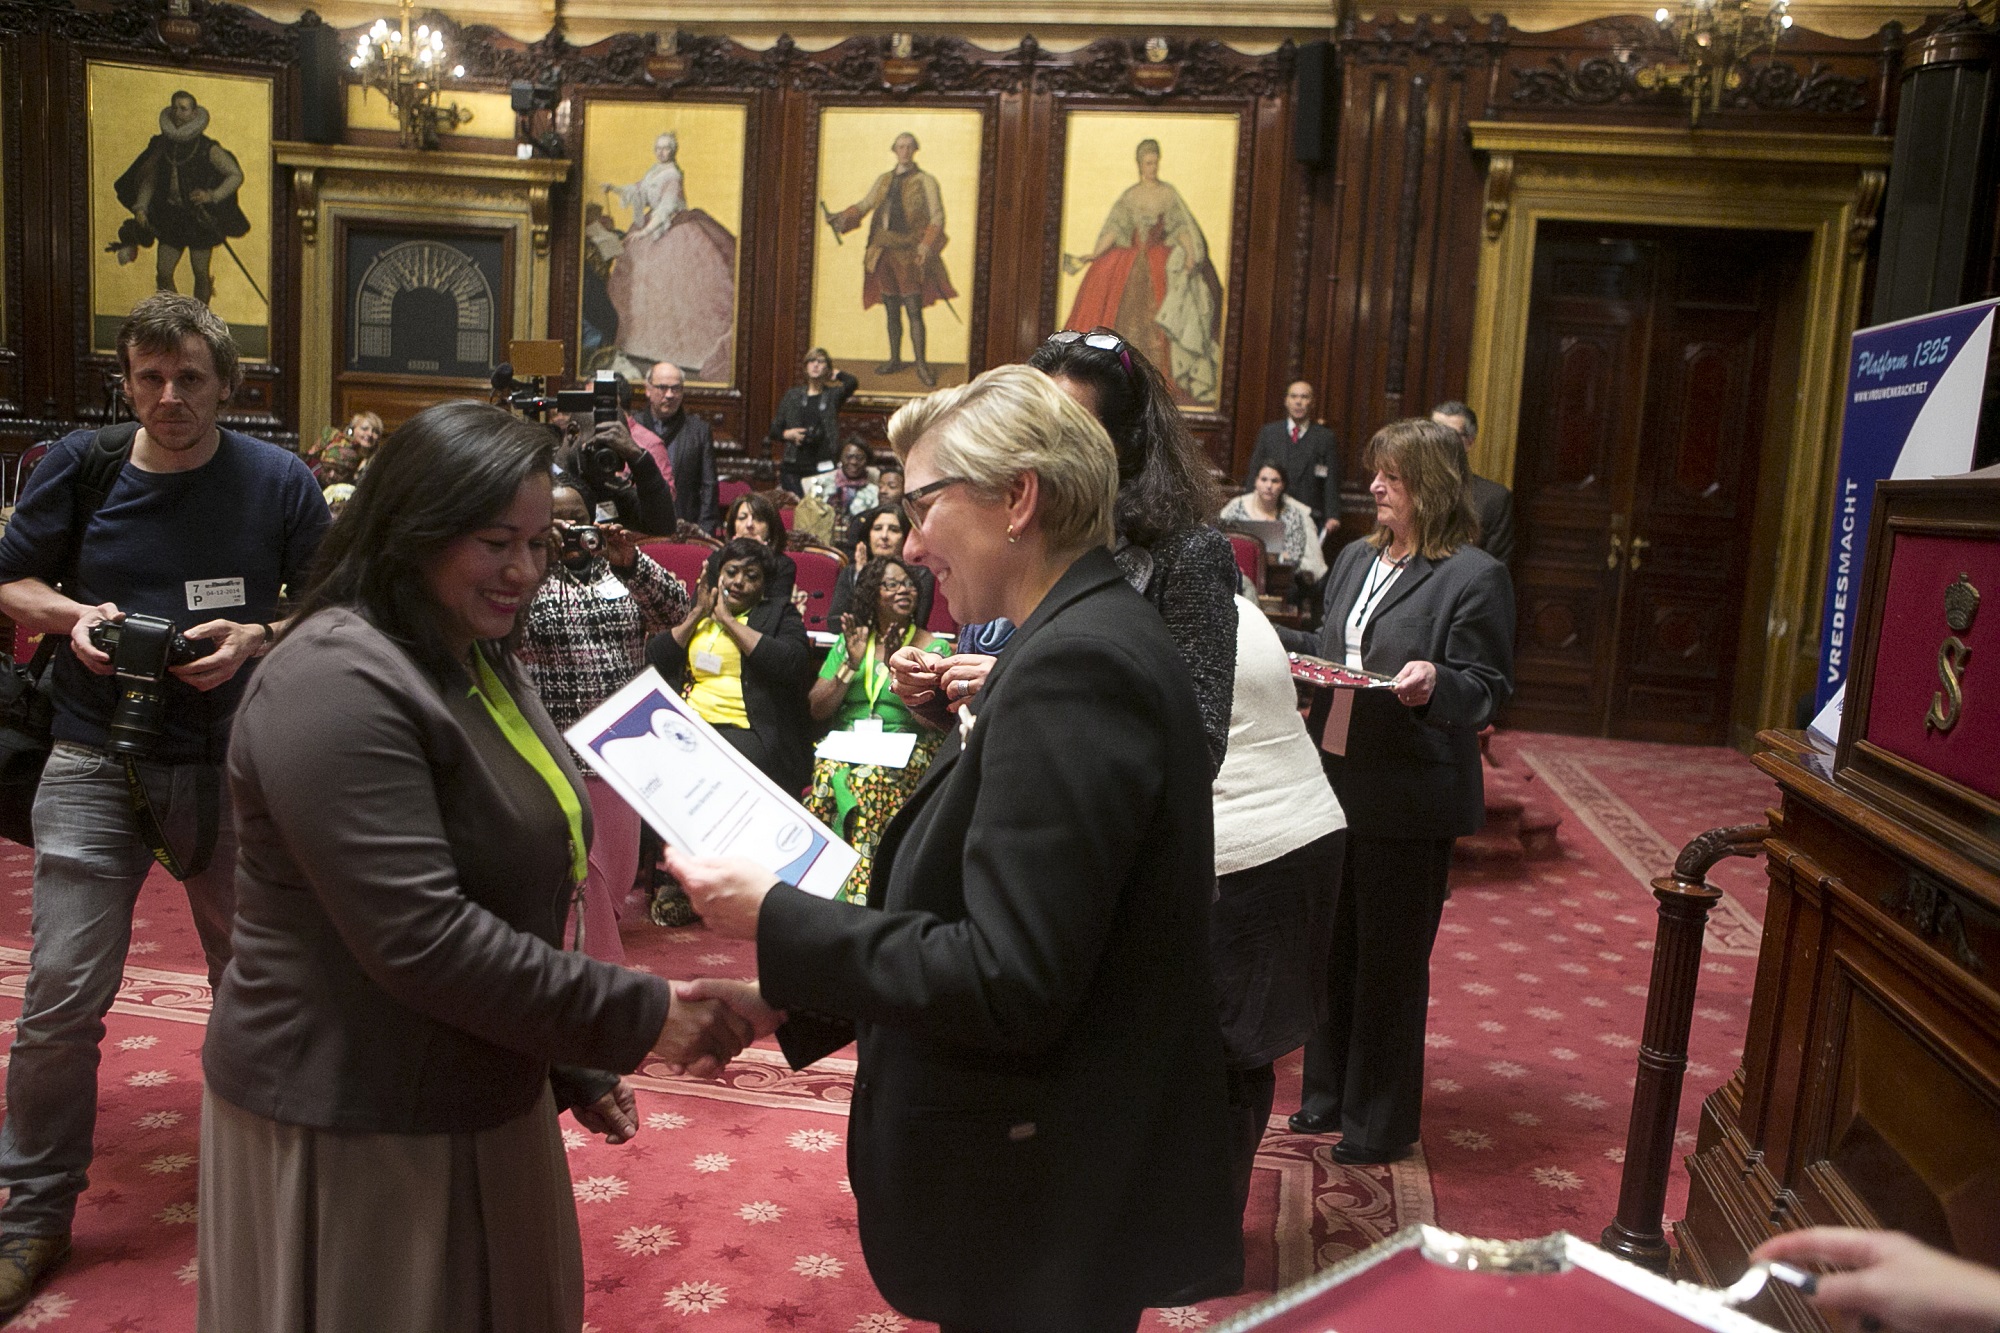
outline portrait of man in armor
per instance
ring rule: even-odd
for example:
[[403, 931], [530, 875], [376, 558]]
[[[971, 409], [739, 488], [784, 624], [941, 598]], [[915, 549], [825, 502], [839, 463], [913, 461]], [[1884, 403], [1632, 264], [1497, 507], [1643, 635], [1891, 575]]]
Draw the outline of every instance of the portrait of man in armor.
[[[854, 231], [866, 215], [871, 221], [863, 258], [863, 307], [884, 306], [890, 354], [888, 360], [875, 368], [878, 375], [893, 375], [910, 366], [920, 384], [931, 388], [938, 380], [927, 359], [925, 307], [957, 296], [939, 253], [947, 243], [945, 207], [937, 179], [914, 161], [920, 146], [916, 135], [904, 130], [890, 144], [897, 165], [880, 175], [862, 200], [825, 219], [837, 235]], [[912, 359], [907, 364], [902, 357], [904, 321], [908, 327]]]

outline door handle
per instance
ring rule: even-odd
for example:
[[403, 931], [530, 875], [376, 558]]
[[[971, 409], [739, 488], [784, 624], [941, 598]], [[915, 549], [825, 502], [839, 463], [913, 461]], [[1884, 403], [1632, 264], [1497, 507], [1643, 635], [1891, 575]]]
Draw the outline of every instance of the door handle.
[[1629, 569], [1635, 571], [1641, 568], [1641, 554], [1650, 544], [1646, 538], [1635, 536], [1630, 539], [1630, 550]]
[[1615, 571], [1619, 566], [1624, 556], [1624, 545], [1623, 540], [1615, 531], [1609, 538], [1610, 547], [1606, 559], [1606, 568]]

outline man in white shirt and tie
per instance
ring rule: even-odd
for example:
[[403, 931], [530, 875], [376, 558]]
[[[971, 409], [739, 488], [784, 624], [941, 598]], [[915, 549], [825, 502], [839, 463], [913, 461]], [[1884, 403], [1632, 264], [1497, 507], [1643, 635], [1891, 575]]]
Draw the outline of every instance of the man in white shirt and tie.
[[1286, 419], [1266, 424], [1259, 430], [1249, 462], [1244, 483], [1246, 491], [1264, 463], [1275, 463], [1287, 477], [1288, 494], [1307, 505], [1323, 537], [1339, 527], [1341, 469], [1337, 437], [1328, 427], [1311, 419], [1314, 396], [1313, 386], [1303, 380], [1289, 385], [1285, 398]]

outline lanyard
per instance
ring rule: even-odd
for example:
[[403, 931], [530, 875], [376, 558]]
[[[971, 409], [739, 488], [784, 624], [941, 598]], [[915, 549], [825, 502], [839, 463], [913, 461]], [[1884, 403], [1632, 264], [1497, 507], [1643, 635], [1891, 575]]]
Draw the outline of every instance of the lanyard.
[[[872, 631], [866, 643], [862, 674], [863, 690], [869, 706], [869, 716], [874, 716], [882, 693], [889, 680], [889, 674], [884, 665], [878, 665], [877, 640]], [[914, 624], [905, 630], [900, 646], [906, 646], [914, 637]]]
[[1372, 564], [1354, 611], [1350, 618], [1350, 624], [1359, 629], [1365, 626], [1408, 559], [1406, 555], [1402, 559], [1385, 563], [1381, 558]]

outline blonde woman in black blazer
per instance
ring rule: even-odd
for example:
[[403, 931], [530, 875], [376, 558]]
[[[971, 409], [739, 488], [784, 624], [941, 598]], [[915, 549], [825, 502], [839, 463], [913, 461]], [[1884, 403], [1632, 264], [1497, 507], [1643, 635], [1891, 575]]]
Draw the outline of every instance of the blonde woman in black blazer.
[[1470, 544], [1477, 530], [1458, 461], [1464, 453], [1453, 431], [1426, 420], [1404, 420], [1377, 431], [1363, 455], [1376, 505], [1376, 533], [1343, 549], [1328, 577], [1320, 655], [1395, 677], [1395, 688], [1358, 693], [1342, 755], [1326, 754], [1323, 763], [1349, 822], [1343, 889], [1336, 912], [1328, 1024], [1307, 1043], [1301, 1107], [1290, 1123], [1297, 1133], [1342, 1133], [1332, 1155], [1349, 1164], [1389, 1162], [1408, 1155], [1419, 1137], [1430, 952], [1440, 920], [1453, 840], [1479, 830], [1485, 814], [1477, 735], [1512, 694], [1513, 592], [1505, 566]]
[[[1107, 550], [1117, 463], [1101, 426], [1039, 371], [1010, 365], [906, 407], [890, 422], [890, 442], [909, 467], [910, 555], [931, 567], [954, 607], [975, 622], [1004, 616], [1020, 625], [946, 747], [879, 843], [867, 906], [821, 901], [738, 862], [669, 860], [713, 929], [757, 940], [763, 999], [792, 1013], [779, 1039], [797, 1064], [859, 1038], [848, 1160], [870, 1274], [896, 1309], [956, 1333], [1130, 1333], [1146, 1308], [1233, 1291], [1241, 1279], [1241, 1227], [1230, 1188], [1226, 1082], [1206, 947], [1213, 864], [1208, 750], [1190, 678], [1159, 615], [1127, 584]], [[755, 988], [702, 981], [707, 987], [758, 1014]]]

